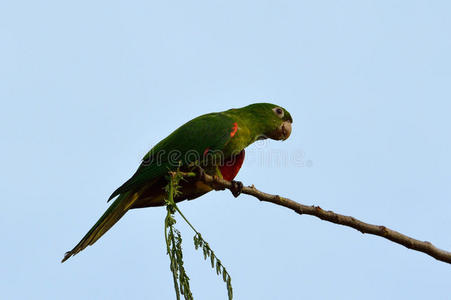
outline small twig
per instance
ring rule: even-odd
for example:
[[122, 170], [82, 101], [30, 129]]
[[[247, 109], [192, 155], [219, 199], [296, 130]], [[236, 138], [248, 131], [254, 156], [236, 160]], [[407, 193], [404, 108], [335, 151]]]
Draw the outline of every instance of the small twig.
[[[353, 217], [339, 214], [332, 211], [327, 211], [322, 209], [318, 206], [310, 206], [304, 205], [287, 198], [270, 194], [257, 190], [253, 185], [248, 187], [244, 186], [241, 192], [255, 197], [262, 201], [269, 202], [292, 209], [299, 214], [305, 214], [314, 216], [326, 221], [354, 228], [362, 233], [366, 233], [376, 235], [387, 239], [411, 249], [422, 252], [431, 256], [438, 260], [451, 264], [451, 252], [446, 251], [438, 248], [428, 241], [422, 241], [415, 239], [383, 226], [373, 225], [359, 220]], [[207, 184], [216, 190], [232, 189], [232, 183], [216, 176], [211, 176], [204, 173], [202, 179]]]
[[174, 215], [177, 211], [195, 233], [193, 238], [195, 249], [201, 248], [203, 252], [205, 261], [209, 256], [212, 268], [216, 270], [217, 275], [222, 275], [223, 280], [226, 284], [229, 300], [233, 300], [233, 289], [231, 283], [231, 277], [222, 263], [201, 235], [183, 214], [174, 201], [174, 197], [180, 194], [180, 188], [179, 181], [184, 179], [184, 177], [193, 177], [197, 175], [193, 172], [183, 172], [178, 170], [168, 174], [168, 183], [165, 189], [167, 193], [166, 205], [167, 213], [165, 220], [165, 239], [167, 247], [167, 253], [170, 259], [170, 269], [173, 275], [174, 287], [176, 294], [176, 298], [180, 300], [180, 294], [184, 295], [184, 299], [192, 300], [193, 298], [189, 283], [189, 278], [186, 273], [183, 260], [182, 237], [179, 231], [173, 227], [175, 223]]

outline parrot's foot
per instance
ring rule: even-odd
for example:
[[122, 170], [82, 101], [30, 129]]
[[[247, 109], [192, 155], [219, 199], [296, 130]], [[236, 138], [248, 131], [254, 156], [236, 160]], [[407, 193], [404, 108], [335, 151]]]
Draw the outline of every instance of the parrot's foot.
[[213, 175], [213, 180], [210, 184], [210, 185], [214, 190], [219, 191], [225, 190], [226, 189], [217, 183], [218, 182], [222, 179], [222, 178], [217, 175]]
[[235, 198], [239, 196], [241, 194], [243, 187], [243, 183], [241, 181], [237, 181], [233, 180], [231, 182], [232, 185], [230, 189], [232, 193]]

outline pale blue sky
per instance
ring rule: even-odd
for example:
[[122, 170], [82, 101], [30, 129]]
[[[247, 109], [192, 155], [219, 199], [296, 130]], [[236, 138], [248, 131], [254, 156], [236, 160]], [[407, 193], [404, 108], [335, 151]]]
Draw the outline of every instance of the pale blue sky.
[[[292, 137], [285, 142], [269, 142], [250, 148], [238, 179], [271, 193], [278, 193], [306, 204], [313, 204], [374, 223], [385, 225], [451, 251], [451, 138], [451, 20], [451, 2], [447, 1], [128, 1], [4, 1], [0, 3], [0, 67], [2, 207], [0, 211], [0, 290], [2, 299], [175, 299], [163, 236], [164, 207], [132, 211], [93, 246], [60, 265], [63, 254], [74, 246], [108, 206], [106, 200], [113, 190], [132, 175], [147, 150], [181, 124], [200, 114], [266, 101], [284, 106], [294, 118]], [[451, 299], [451, 266], [377, 237], [370, 236], [307, 216], [299, 216], [288, 210], [244, 196], [234, 199], [229, 192], [213, 192], [197, 200], [179, 205], [210, 243], [231, 274], [236, 299]], [[185, 240], [185, 261], [195, 299], [226, 299], [227, 294], [223, 283], [193, 248], [191, 231], [179, 221]]]

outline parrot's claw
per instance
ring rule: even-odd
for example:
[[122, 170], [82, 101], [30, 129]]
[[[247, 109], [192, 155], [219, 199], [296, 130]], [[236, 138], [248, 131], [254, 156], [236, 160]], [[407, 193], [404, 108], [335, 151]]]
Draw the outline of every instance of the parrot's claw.
[[230, 189], [232, 193], [235, 198], [239, 196], [241, 194], [243, 187], [243, 183], [241, 181], [237, 181], [233, 180], [231, 182], [232, 185]]

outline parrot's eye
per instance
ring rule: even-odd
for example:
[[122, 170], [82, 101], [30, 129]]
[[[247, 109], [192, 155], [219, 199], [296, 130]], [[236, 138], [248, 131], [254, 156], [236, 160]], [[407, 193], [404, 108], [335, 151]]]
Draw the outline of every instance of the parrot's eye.
[[274, 113], [279, 117], [282, 118], [284, 116], [284, 112], [282, 108], [278, 107], [274, 108], [273, 109]]

